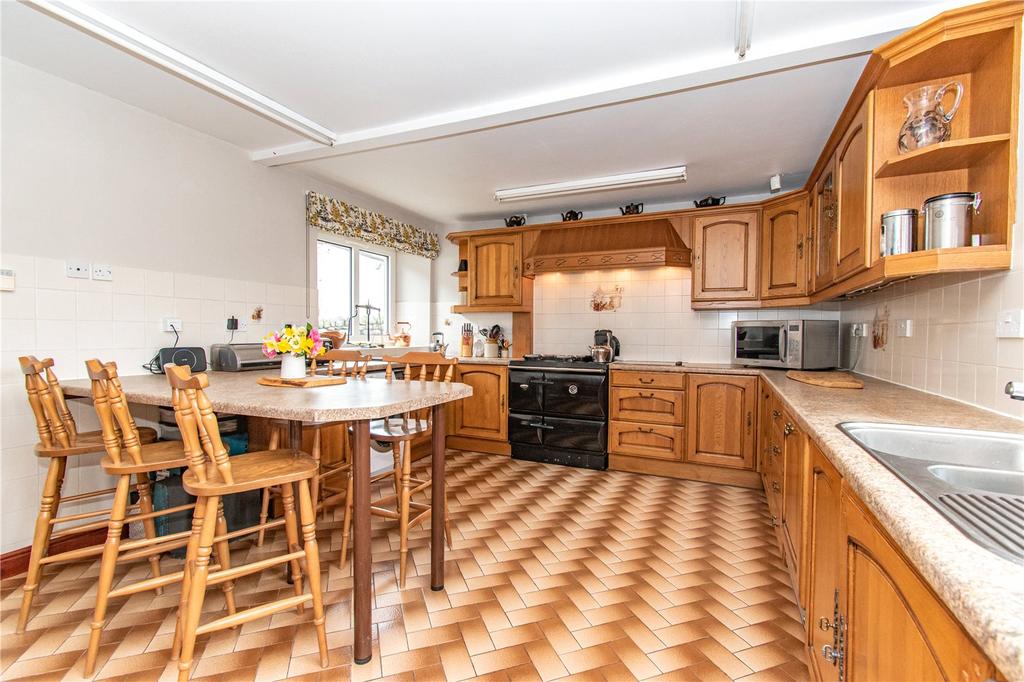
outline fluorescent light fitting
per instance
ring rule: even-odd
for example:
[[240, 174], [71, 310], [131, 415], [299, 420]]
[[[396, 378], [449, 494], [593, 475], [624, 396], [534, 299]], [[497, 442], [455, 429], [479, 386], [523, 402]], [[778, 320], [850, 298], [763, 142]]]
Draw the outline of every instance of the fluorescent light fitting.
[[750, 49], [752, 37], [754, 6], [754, 0], [737, 0], [736, 5], [735, 46], [735, 51], [741, 60], [745, 58], [747, 51]]
[[516, 188], [496, 190], [493, 198], [498, 202], [523, 200], [636, 187], [686, 181], [686, 166], [677, 166], [668, 168], [575, 180]]
[[203, 88], [306, 138], [328, 146], [334, 146], [337, 134], [241, 83], [123, 23], [77, 0], [54, 1], [48, 0], [21, 0], [27, 5], [97, 38], [109, 43], [142, 60], [150, 63], [188, 82]]

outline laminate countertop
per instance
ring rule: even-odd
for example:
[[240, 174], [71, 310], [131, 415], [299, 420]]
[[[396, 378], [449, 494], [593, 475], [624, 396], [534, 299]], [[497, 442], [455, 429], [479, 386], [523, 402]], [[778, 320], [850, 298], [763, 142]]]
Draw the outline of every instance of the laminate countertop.
[[975, 429], [1024, 434], [1024, 421], [910, 388], [860, 375], [866, 385], [861, 390], [827, 388], [805, 384], [786, 378], [786, 370], [746, 368], [732, 365], [655, 363], [657, 362], [614, 362], [610, 368], [628, 370], [759, 375], [769, 383], [804, 432], [817, 444], [923, 577], [1008, 680], [1024, 680], [1024, 566], [1002, 558], [975, 544], [897, 477], [836, 427], [840, 422], [863, 421]]

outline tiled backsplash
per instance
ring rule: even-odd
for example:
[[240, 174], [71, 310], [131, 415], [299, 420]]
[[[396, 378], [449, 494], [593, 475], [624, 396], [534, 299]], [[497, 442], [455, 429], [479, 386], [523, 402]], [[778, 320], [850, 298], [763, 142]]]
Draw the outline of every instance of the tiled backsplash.
[[[544, 274], [536, 276], [534, 298], [535, 313], [534, 350], [541, 353], [586, 353], [595, 329], [611, 329], [621, 342], [621, 359], [703, 362], [729, 362], [731, 357], [730, 325], [736, 319], [839, 319], [838, 305], [834, 304], [797, 309], [695, 311], [691, 309], [691, 269], [663, 267]], [[590, 300], [595, 289], [610, 293], [618, 286], [622, 288], [621, 306], [613, 312], [594, 312]]]
[[[897, 284], [875, 293], [842, 303], [843, 339], [849, 339], [848, 323], [868, 322], [868, 336], [860, 342], [858, 372], [977, 405], [1016, 417], [1024, 417], [1024, 402], [1010, 400], [1004, 393], [1004, 385], [1011, 380], [1024, 381], [1024, 339], [996, 338], [996, 317], [999, 311], [1024, 308], [1024, 274], [1020, 271], [986, 274], [958, 274], [929, 277]], [[877, 349], [872, 346], [872, 322], [887, 316], [888, 320], [885, 346]], [[912, 335], [908, 337], [898, 335], [899, 321], [911, 320]], [[844, 350], [844, 362], [851, 362], [851, 345], [848, 341]]]

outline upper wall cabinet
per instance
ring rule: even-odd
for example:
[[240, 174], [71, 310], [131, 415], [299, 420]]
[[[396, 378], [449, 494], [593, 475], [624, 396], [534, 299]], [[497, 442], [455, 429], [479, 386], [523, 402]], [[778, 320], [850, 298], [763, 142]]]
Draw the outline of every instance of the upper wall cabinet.
[[763, 211], [760, 244], [760, 297], [764, 299], [805, 295], [807, 290], [807, 267], [808, 257], [806, 243], [808, 197], [806, 193], [800, 193], [784, 200], [766, 205]]
[[692, 300], [697, 301], [750, 301], [757, 298], [759, 288], [757, 278], [758, 268], [759, 210], [695, 216], [693, 222], [692, 257], [693, 268], [692, 281]]
[[873, 97], [870, 93], [843, 136], [835, 154], [834, 168], [836, 199], [836, 222], [834, 251], [835, 265], [835, 279], [839, 280], [866, 269], [878, 256], [876, 230], [871, 219], [871, 196], [872, 188], [870, 131], [868, 122], [871, 118]]
[[532, 288], [523, 277], [523, 252], [525, 235], [521, 232], [496, 232], [492, 234], [474, 235], [458, 240], [460, 256], [467, 264], [467, 270], [454, 273], [459, 277], [459, 289], [466, 292], [466, 304], [453, 306], [453, 312], [528, 312], [532, 304]]
[[834, 158], [831, 158], [815, 182], [812, 193], [812, 208], [813, 224], [811, 232], [811, 249], [813, 256], [813, 264], [809, 279], [810, 290], [814, 292], [822, 290], [831, 285], [835, 277], [835, 266], [833, 254], [836, 237], [836, 211]]

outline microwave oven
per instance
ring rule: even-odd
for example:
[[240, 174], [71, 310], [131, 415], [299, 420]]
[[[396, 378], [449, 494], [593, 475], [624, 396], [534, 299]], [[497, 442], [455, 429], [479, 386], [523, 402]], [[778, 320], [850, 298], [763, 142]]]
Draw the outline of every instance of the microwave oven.
[[830, 369], [839, 366], [839, 322], [835, 320], [750, 320], [732, 322], [732, 363], [744, 365], [809, 370]]

